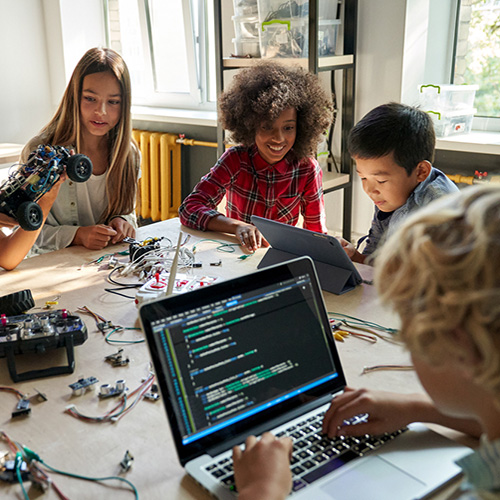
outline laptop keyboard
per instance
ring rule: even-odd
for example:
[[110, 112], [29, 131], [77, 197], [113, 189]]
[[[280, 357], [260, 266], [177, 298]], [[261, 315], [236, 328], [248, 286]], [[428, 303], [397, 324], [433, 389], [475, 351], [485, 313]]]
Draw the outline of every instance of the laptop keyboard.
[[[291, 462], [291, 468], [293, 480], [292, 492], [297, 491], [309, 484], [344, 465], [350, 461], [378, 448], [407, 430], [406, 428], [394, 432], [376, 436], [367, 435], [355, 437], [338, 437], [330, 439], [321, 432], [324, 412], [321, 412], [289, 427], [275, 435], [279, 437], [288, 436], [292, 438], [294, 444]], [[230, 456], [204, 467], [207, 471], [220, 481], [228, 488], [235, 491], [233, 463]]]

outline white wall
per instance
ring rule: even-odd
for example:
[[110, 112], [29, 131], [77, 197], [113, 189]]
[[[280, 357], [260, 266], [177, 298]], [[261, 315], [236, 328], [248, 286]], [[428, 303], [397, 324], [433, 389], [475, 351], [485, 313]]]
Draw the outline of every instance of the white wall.
[[[104, 30], [102, 4], [100, 0], [0, 0], [0, 60], [2, 64], [2, 73], [0, 79], [0, 142], [7, 142], [24, 144], [32, 137], [49, 121], [56, 109], [75, 64], [87, 48], [104, 44]], [[70, 48], [72, 57], [67, 56]]]
[[44, 29], [42, 0], [0, 0], [0, 59], [2, 66], [0, 81], [0, 142], [24, 143], [41, 128], [52, 111], [47, 49]]

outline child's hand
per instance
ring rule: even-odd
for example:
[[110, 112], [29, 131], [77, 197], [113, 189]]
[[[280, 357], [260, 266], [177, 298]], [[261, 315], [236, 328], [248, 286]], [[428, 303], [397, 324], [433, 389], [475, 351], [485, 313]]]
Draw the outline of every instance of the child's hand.
[[366, 257], [360, 253], [355, 247], [352, 243], [340, 237], [336, 237], [339, 242], [346, 253], [353, 262], [364, 263]]
[[120, 217], [115, 217], [109, 222], [109, 226], [113, 228], [116, 232], [116, 234], [111, 240], [111, 245], [122, 241], [126, 237], [130, 237], [135, 239], [136, 232], [134, 227], [128, 222], [124, 219]]
[[67, 180], [68, 176], [67, 176], [66, 172], [63, 172], [58, 180], [50, 190], [41, 197], [38, 201], [38, 203], [44, 212], [44, 215], [47, 215], [56, 199], [59, 193], [61, 187], [63, 183]]
[[246, 439], [244, 452], [239, 446], [233, 447], [233, 457], [235, 478], [240, 500], [253, 499], [265, 500], [269, 499], [276, 500], [285, 498], [291, 490], [292, 484], [292, 478], [290, 468], [290, 460], [293, 444], [290, 438], [277, 439], [272, 433], [264, 433], [259, 441], [254, 435]]
[[337, 239], [348, 256], [352, 259], [356, 252], [356, 249], [354, 245], [350, 242], [341, 237], [337, 237]]
[[[322, 429], [324, 433], [331, 437], [342, 435], [356, 436], [367, 434], [379, 435], [388, 432], [393, 432], [403, 427], [413, 421], [412, 416], [415, 400], [414, 396], [381, 391], [346, 388], [344, 393], [334, 398], [329, 409], [325, 414]], [[354, 425], [345, 425], [343, 421], [366, 412], [369, 416], [367, 421]]]
[[255, 251], [261, 246], [265, 247], [269, 247], [269, 244], [255, 226], [248, 224], [242, 224], [237, 227], [235, 234], [242, 246], [246, 246], [249, 251]]
[[112, 238], [116, 235], [116, 231], [111, 227], [106, 225], [100, 224], [101, 225], [85, 226], [79, 227], [73, 240], [72, 245], [81, 245], [92, 250], [99, 250], [107, 246]]

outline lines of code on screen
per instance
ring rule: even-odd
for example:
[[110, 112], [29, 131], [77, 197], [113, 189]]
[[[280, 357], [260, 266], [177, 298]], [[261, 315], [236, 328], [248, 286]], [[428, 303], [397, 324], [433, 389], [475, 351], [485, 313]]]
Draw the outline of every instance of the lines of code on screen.
[[326, 342], [324, 328], [318, 316], [318, 309], [313, 299], [310, 280], [306, 278], [298, 281], [291, 280], [278, 288], [264, 288], [251, 295], [244, 295], [203, 308], [198, 308], [163, 326], [161, 335], [166, 359], [171, 377], [171, 389], [174, 393], [178, 412], [184, 425], [183, 435], [188, 435], [264, 408], [299, 387], [324, 376], [332, 371], [332, 361]]

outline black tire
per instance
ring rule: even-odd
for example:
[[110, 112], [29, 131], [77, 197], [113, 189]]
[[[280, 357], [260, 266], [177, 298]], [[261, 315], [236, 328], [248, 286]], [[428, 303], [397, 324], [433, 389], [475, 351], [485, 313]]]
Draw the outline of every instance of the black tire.
[[35, 303], [30, 290], [28, 289], [13, 293], [0, 297], [0, 314], [4, 314], [7, 316], [13, 316], [25, 313], [27, 311], [35, 306]]
[[37, 203], [30, 201], [22, 202], [16, 213], [19, 224], [21, 228], [27, 231], [32, 231], [36, 230], [40, 228], [43, 222], [43, 213], [41, 207]]
[[80, 154], [76, 154], [71, 156], [70, 156], [67, 162], [66, 169], [68, 176], [72, 181], [80, 183], [87, 181], [91, 177], [93, 168], [91, 160], [87, 156]]

